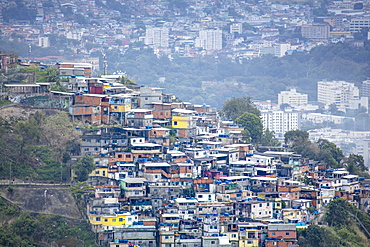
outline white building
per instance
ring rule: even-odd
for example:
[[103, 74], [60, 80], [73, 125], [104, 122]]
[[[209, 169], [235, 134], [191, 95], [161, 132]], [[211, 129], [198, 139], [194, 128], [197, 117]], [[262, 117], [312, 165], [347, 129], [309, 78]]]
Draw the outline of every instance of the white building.
[[370, 26], [370, 18], [354, 18], [350, 21], [350, 25], [349, 28], [351, 32], [357, 32], [361, 31], [362, 28], [369, 28]]
[[350, 99], [349, 102], [348, 108], [351, 109], [358, 109], [362, 107], [366, 108], [367, 110], [368, 108], [368, 97], [361, 97], [358, 99]]
[[42, 36], [38, 38], [38, 46], [45, 48], [50, 47], [50, 42], [49, 37], [46, 37]]
[[303, 105], [307, 105], [308, 103], [308, 95], [306, 94], [299, 93], [295, 90], [297, 89], [290, 89], [290, 91], [281, 91], [278, 95], [278, 104], [279, 106], [283, 104], [288, 104], [293, 107], [297, 107]]
[[301, 116], [301, 121], [304, 122], [310, 122], [314, 124], [330, 123], [339, 124], [343, 124], [346, 119], [352, 119], [347, 117], [327, 114], [317, 113], [302, 113]]
[[353, 83], [349, 83], [345, 81], [318, 81], [318, 102], [324, 103], [328, 106], [335, 103], [340, 110], [344, 110], [344, 109], [349, 107], [349, 101], [355, 99], [359, 99], [359, 90]]
[[68, 39], [72, 39], [81, 41], [83, 34], [83, 32], [81, 31], [74, 30], [72, 31], [68, 31], [66, 34], [66, 38]]
[[242, 23], [234, 23], [230, 25], [230, 31], [231, 35], [232, 33], [236, 33], [241, 34], [242, 32]]
[[206, 50], [221, 50], [222, 48], [222, 30], [201, 30], [199, 33], [199, 39], [198, 37], [195, 41], [195, 45], [196, 47], [200, 47]]
[[370, 97], [370, 80], [365, 80], [367, 81], [363, 81], [361, 87], [361, 96], [366, 97]]
[[284, 136], [285, 132], [292, 130], [295, 130], [300, 129], [300, 113], [295, 111], [289, 110], [284, 111], [280, 110], [264, 110], [262, 111], [261, 112], [261, 118], [263, 125], [263, 129], [268, 129], [275, 132], [276, 136], [280, 137]]
[[274, 46], [275, 54], [273, 54], [277, 57], [281, 57], [285, 56], [287, 51], [291, 50], [291, 44], [289, 43], [280, 43], [282, 44], [278, 44]]
[[147, 45], [151, 45], [155, 48], [164, 48], [169, 47], [169, 29], [164, 27], [156, 27], [154, 28], [148, 28], [146, 29], [145, 44]]

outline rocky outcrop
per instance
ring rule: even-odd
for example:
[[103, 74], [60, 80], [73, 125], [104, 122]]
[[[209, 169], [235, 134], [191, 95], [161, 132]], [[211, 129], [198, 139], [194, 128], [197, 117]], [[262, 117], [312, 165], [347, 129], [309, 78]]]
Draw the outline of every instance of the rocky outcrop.
[[74, 219], [83, 219], [82, 215], [78, 208], [75, 200], [72, 194], [64, 188], [49, 186], [35, 186], [31, 187], [27, 186], [13, 186], [10, 191], [7, 186], [2, 186], [0, 192], [1, 196], [13, 203], [18, 205], [22, 210], [43, 214], [51, 214], [58, 215], [69, 218]]

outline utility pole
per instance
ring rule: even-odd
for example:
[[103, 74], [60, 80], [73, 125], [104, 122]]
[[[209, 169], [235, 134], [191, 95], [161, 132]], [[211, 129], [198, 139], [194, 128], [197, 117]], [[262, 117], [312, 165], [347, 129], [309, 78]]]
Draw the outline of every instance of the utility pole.
[[29, 44], [29, 48], [28, 52], [29, 54], [29, 58], [30, 62], [32, 62], [31, 55], [32, 48], [31, 44]]
[[106, 75], [107, 71], [107, 66], [106, 53], [104, 52], [102, 52], [103, 58], [103, 75]]

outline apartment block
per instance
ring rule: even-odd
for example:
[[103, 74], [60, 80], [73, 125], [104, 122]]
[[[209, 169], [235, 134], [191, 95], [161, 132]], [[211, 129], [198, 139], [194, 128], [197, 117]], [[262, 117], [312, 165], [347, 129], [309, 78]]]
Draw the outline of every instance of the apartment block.
[[323, 103], [328, 106], [332, 104], [336, 104], [339, 109], [343, 109], [349, 107], [349, 100], [359, 99], [359, 89], [353, 84], [355, 83], [351, 83], [344, 81], [318, 81], [318, 102]]
[[287, 104], [288, 104], [293, 107], [304, 105], [308, 104], [308, 95], [306, 94], [299, 93], [295, 90], [297, 89], [291, 89], [288, 91], [281, 91], [278, 95], [278, 105]]
[[264, 110], [262, 111], [261, 112], [261, 117], [264, 129], [269, 129], [270, 131], [274, 131], [276, 135], [281, 136], [283, 136], [287, 131], [300, 129], [301, 119], [300, 113], [292, 110]]

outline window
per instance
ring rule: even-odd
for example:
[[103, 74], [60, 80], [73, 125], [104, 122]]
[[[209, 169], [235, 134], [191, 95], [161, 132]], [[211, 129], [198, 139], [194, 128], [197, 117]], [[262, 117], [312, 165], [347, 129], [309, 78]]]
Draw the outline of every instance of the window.
[[112, 219], [112, 222], [116, 222], [116, 219]]
[[286, 232], [286, 235], [290, 235], [290, 233], [288, 232]]
[[211, 244], [215, 244], [215, 241], [211, 241]]
[[118, 158], [122, 158], [122, 154], [118, 154]]
[[275, 236], [277, 234], [274, 232], [272, 232], [272, 235]]
[[96, 175], [99, 175], [100, 173], [99, 169], [98, 171], [97, 169], [95, 172]]
[[119, 218], [119, 222], [123, 222], [123, 218]]
[[177, 125], [179, 123], [176, 121], [174, 121], [174, 125]]
[[104, 222], [108, 222], [108, 219], [104, 219]]
[[101, 218], [100, 217], [96, 217], [96, 221], [101, 221]]

